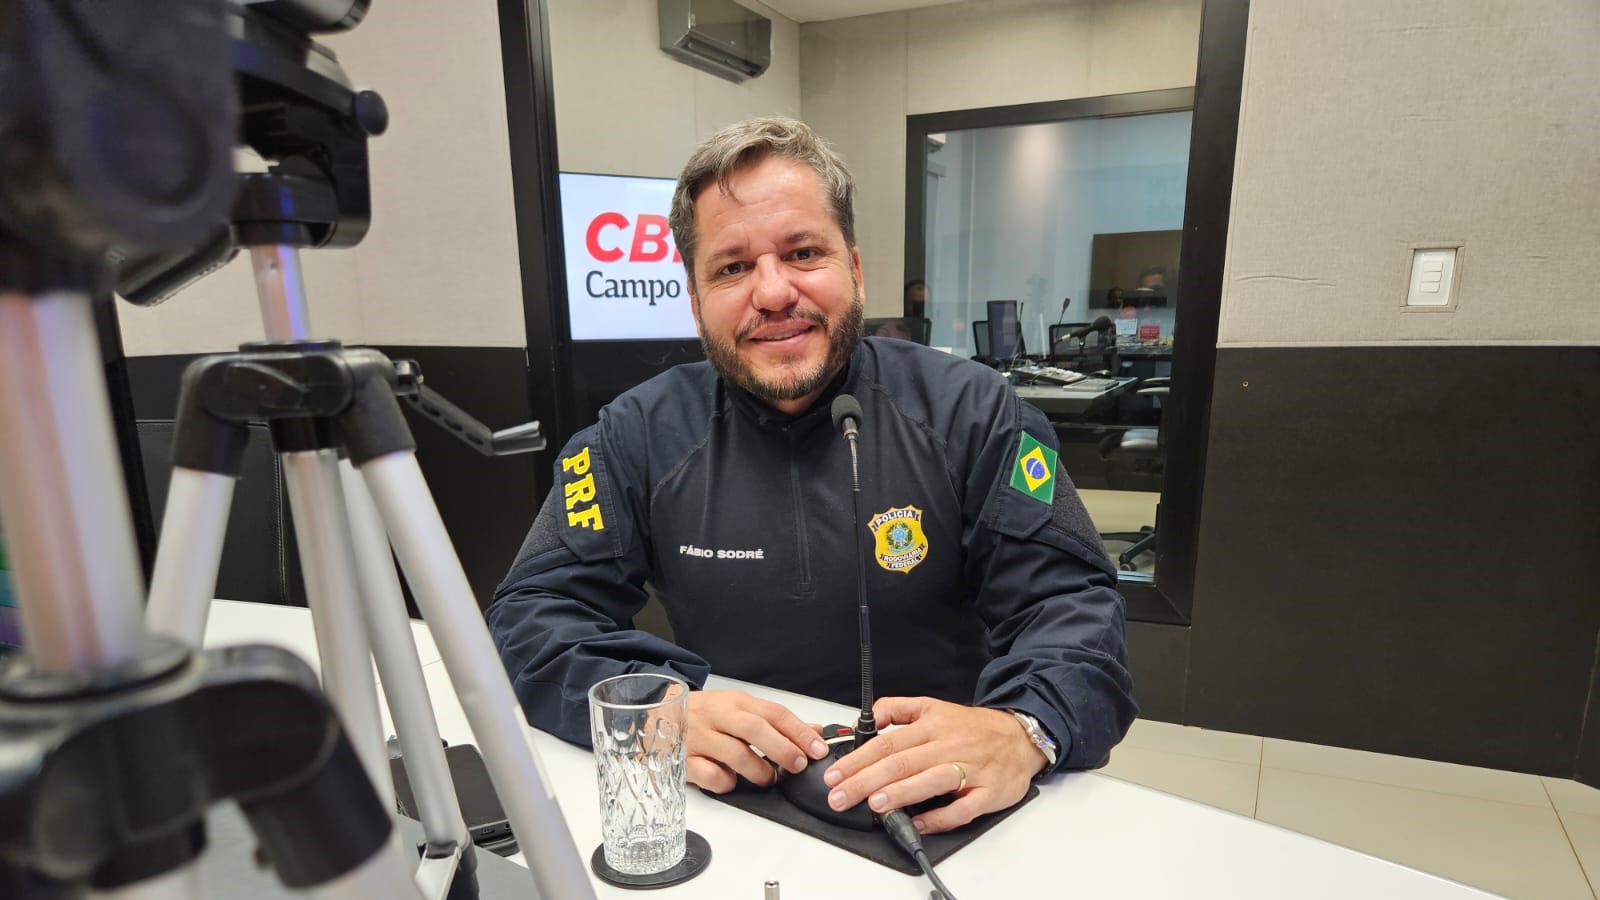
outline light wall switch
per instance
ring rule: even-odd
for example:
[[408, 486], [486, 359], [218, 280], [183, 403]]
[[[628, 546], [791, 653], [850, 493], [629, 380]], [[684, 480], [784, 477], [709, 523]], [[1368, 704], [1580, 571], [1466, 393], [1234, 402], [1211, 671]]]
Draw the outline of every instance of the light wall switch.
[[1412, 262], [1406, 302], [1407, 307], [1444, 307], [1452, 305], [1454, 275], [1458, 248], [1417, 248], [1412, 251]]

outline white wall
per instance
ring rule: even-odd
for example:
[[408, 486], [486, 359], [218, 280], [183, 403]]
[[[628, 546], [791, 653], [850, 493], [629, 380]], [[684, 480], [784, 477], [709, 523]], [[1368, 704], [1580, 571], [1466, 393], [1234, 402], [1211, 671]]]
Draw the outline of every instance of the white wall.
[[799, 116], [800, 26], [754, 0], [740, 1], [772, 20], [772, 60], [768, 71], [738, 84], [689, 66], [661, 51], [656, 0], [548, 0], [560, 169], [567, 171], [676, 178], [695, 147], [722, 126], [758, 115]]
[[869, 315], [897, 315], [901, 309], [905, 226], [905, 116], [924, 113], [1193, 86], [1199, 36], [1200, 0], [971, 0], [960, 4], [801, 25], [801, 112], [805, 120], [836, 145], [858, 181], [858, 236], [863, 252]]
[[[1377, 0], [1278, 0], [1252, 4], [1219, 340], [1224, 345], [1287, 344], [1600, 342], [1600, 305], [1592, 295], [1600, 281], [1600, 7], [1594, 0], [1443, 0], [1420, 5]], [[1465, 241], [1455, 313], [1402, 312], [1412, 242]]]
[[[370, 143], [374, 218], [371, 232], [357, 249], [303, 252], [313, 327], [319, 334], [362, 343], [473, 346], [521, 346], [525, 343], [497, 12], [492, 2], [437, 3], [426, 0], [383, 0], [353, 32], [324, 38], [357, 85], [382, 93], [392, 114], [390, 130]], [[126, 351], [131, 356], [220, 351], [262, 336], [249, 260], [244, 256], [153, 310], [119, 305]]]

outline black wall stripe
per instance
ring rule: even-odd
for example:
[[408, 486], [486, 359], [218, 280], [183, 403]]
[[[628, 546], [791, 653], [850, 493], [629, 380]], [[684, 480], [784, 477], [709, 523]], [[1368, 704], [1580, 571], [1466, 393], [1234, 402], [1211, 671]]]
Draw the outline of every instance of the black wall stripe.
[[[486, 604], [510, 565], [543, 497], [536, 495], [535, 472], [549, 469], [553, 451], [501, 458], [484, 458], [403, 404], [417, 444], [419, 463], [480, 606]], [[494, 429], [524, 422], [529, 407], [525, 355], [521, 348], [491, 348], [380, 346], [391, 358], [417, 360], [427, 384]], [[135, 411], [142, 422], [173, 419], [182, 370], [198, 355], [131, 357], [128, 362]], [[229, 529], [248, 528], [249, 539], [268, 545], [263, 529], [290, 527], [269, 505], [271, 495], [255, 491], [238, 494]], [[284, 535], [289, 559], [286, 585], [262, 584], [257, 594], [229, 598], [304, 603], [291, 535]], [[219, 584], [250, 588], [251, 579], [232, 580], [228, 571], [219, 575]], [[146, 459], [146, 467], [171, 465], [164, 460]], [[156, 506], [164, 504], [165, 482], [162, 478]], [[141, 438], [153, 439], [147, 428]]]
[[1600, 422], [1600, 347], [1424, 347], [1219, 350], [1193, 624], [1187, 720], [1202, 726], [1572, 778], [1594, 676], [1596, 637], [1600, 627]]

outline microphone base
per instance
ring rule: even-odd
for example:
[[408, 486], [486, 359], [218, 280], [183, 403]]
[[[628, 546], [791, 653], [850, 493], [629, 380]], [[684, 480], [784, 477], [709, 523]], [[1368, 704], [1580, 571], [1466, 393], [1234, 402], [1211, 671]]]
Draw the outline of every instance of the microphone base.
[[822, 730], [824, 734], [833, 736], [826, 739], [830, 751], [828, 756], [820, 760], [814, 760], [800, 774], [791, 774], [781, 769], [776, 788], [795, 807], [823, 822], [860, 831], [873, 831], [876, 826], [876, 817], [864, 802], [844, 811], [833, 810], [826, 801], [831, 790], [824, 781], [824, 773], [837, 760], [856, 748], [855, 732], [845, 726], [829, 725]]

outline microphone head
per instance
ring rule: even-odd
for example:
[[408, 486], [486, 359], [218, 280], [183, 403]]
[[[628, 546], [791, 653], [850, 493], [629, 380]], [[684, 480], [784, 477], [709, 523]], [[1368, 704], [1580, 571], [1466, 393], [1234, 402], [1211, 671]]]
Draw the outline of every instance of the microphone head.
[[1071, 302], [1071, 298], [1066, 296], [1063, 300], [1061, 308], [1064, 312], [1067, 309]]
[[1105, 331], [1113, 328], [1113, 321], [1108, 317], [1102, 315], [1096, 319], [1092, 325], [1092, 329], [1098, 331]]
[[858, 428], [863, 416], [862, 407], [855, 397], [849, 394], [840, 394], [833, 401], [831, 407], [832, 420], [836, 428], [841, 428], [847, 419], [853, 419]]

